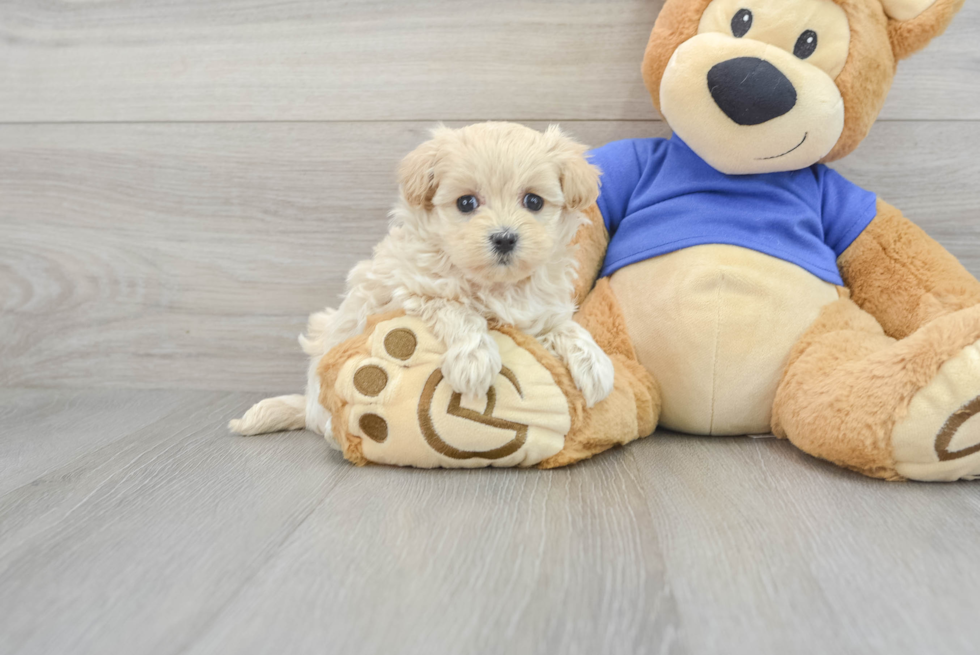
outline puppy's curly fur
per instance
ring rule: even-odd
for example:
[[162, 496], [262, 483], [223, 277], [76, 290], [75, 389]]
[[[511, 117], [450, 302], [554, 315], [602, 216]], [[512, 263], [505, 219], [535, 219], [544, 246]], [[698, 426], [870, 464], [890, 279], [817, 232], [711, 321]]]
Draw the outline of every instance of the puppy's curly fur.
[[452, 388], [468, 396], [484, 396], [501, 367], [500, 355], [488, 329], [488, 318], [511, 325], [537, 338], [567, 366], [590, 406], [608, 396], [613, 386], [613, 364], [584, 328], [572, 321], [574, 284], [577, 274], [572, 238], [585, 220], [582, 212], [598, 198], [598, 171], [584, 159], [585, 147], [572, 141], [555, 126], [542, 133], [517, 124], [489, 122], [458, 129], [435, 128], [430, 139], [404, 158], [399, 170], [401, 197], [391, 214], [390, 234], [375, 249], [373, 258], [359, 263], [347, 277], [348, 290], [339, 308], [313, 314], [301, 344], [311, 358], [306, 395], [269, 398], [252, 407], [241, 420], [230, 422], [230, 429], [246, 435], [305, 426], [322, 434], [330, 430], [329, 415], [319, 403], [318, 362], [331, 348], [364, 331], [369, 316], [397, 309], [421, 318], [447, 347], [441, 368]]

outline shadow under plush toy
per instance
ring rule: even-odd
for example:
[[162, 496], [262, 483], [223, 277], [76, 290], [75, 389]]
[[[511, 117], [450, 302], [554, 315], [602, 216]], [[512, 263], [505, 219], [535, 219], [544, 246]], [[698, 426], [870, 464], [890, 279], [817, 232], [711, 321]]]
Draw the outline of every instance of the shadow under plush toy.
[[[656, 425], [695, 434], [775, 433], [810, 454], [873, 477], [889, 479], [946, 480], [980, 478], [980, 396], [980, 284], [959, 262], [894, 208], [822, 165], [850, 153], [866, 135], [884, 102], [898, 61], [924, 46], [947, 26], [963, 0], [667, 0], [652, 32], [641, 70], [650, 94], [674, 132], [673, 138], [618, 141], [591, 152], [592, 161], [603, 171], [602, 192], [579, 235], [578, 320], [615, 363], [616, 385], [608, 398], [589, 409], [563, 367], [533, 339], [505, 326], [494, 332], [507, 374], [498, 376], [487, 398], [468, 405], [436, 378], [443, 347], [416, 320], [403, 316], [376, 316], [366, 332], [330, 352], [319, 364], [322, 404], [333, 416], [333, 437], [350, 461], [424, 466], [567, 465], [652, 432]], [[357, 384], [357, 372], [368, 359], [385, 370], [386, 384], [366, 394]]]

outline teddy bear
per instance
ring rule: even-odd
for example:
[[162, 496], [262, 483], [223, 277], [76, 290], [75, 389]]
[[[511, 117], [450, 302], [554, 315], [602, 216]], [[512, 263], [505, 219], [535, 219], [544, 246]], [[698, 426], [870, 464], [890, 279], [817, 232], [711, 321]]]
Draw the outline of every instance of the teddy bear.
[[852, 152], [866, 136], [887, 95], [898, 61], [924, 47], [949, 24], [963, 0], [667, 0], [654, 26], [641, 68], [654, 105], [674, 132], [671, 138], [616, 141], [589, 154], [602, 173], [601, 192], [578, 236], [577, 320], [614, 361], [616, 384], [609, 398], [588, 409], [565, 369], [534, 340], [505, 325], [491, 325], [504, 365], [486, 398], [467, 401], [441, 381], [438, 370], [443, 348], [416, 319], [399, 314], [374, 317], [365, 333], [335, 348], [320, 362], [321, 402], [334, 417], [332, 440], [350, 461], [427, 467], [564, 466], [652, 433], [657, 426], [697, 435], [775, 434], [809, 454], [871, 477], [892, 480], [952, 481], [980, 476], [980, 401], [980, 284], [955, 258], [884, 200], [856, 186], [825, 165]]

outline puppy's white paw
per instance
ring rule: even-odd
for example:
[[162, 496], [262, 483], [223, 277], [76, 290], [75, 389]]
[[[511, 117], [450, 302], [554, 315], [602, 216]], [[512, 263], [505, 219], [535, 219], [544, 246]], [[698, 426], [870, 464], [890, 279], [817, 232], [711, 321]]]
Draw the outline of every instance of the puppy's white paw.
[[485, 396], [502, 366], [501, 358], [497, 344], [487, 333], [472, 342], [451, 345], [444, 355], [441, 367], [442, 373], [453, 390], [471, 398]]
[[615, 373], [613, 363], [606, 353], [596, 344], [590, 340], [589, 342], [580, 342], [568, 355], [567, 365], [572, 376], [573, 380], [584, 396], [587, 406], [591, 407], [606, 398], [613, 390]]

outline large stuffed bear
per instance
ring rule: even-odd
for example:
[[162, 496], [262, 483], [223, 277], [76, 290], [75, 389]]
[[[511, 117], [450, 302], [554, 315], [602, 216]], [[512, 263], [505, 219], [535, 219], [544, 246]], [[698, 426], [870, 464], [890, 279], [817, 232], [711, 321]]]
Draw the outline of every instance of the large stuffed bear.
[[578, 236], [580, 265], [578, 321], [588, 328], [616, 365], [616, 388], [608, 399], [588, 410], [563, 367], [532, 339], [502, 325], [494, 328], [505, 366], [487, 398], [470, 407], [442, 381], [438, 371], [442, 348], [417, 320], [401, 315], [377, 316], [365, 334], [331, 351], [319, 365], [322, 403], [333, 413], [334, 440], [350, 461], [422, 466], [562, 466], [652, 432], [656, 425], [693, 434], [734, 435], [772, 432], [811, 454], [867, 475], [886, 479], [953, 480], [980, 476], [980, 403], [980, 284], [950, 254], [883, 200], [852, 184], [822, 163], [846, 156], [865, 138], [884, 101], [898, 61], [923, 47], [946, 27], [963, 0], [667, 0], [652, 32], [641, 70], [654, 102], [675, 133], [672, 138], [620, 141], [592, 151], [592, 161], [603, 171], [601, 196]]

